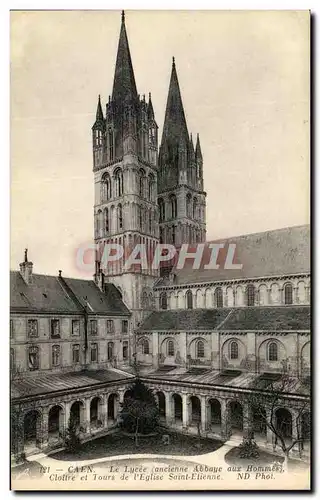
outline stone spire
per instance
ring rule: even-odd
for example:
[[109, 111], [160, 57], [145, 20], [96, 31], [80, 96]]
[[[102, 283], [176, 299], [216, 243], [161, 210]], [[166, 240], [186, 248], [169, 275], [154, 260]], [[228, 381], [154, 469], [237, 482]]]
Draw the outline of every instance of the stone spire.
[[98, 100], [96, 115], [96, 122], [100, 122], [104, 120], [103, 113], [102, 109], [101, 102], [100, 94], [99, 93]]
[[196, 148], [195, 151], [196, 158], [202, 160], [202, 155], [200, 143], [199, 134], [197, 134]]
[[121, 20], [121, 27], [116, 62], [112, 96], [113, 101], [123, 102], [126, 100], [135, 100], [137, 97], [137, 92], [133, 69], [128, 41], [125, 24], [125, 16], [124, 11], [122, 11]]
[[153, 120], [154, 118], [154, 113], [151, 97], [151, 93], [149, 93], [149, 98], [147, 114], [148, 114], [148, 118], [149, 120]]
[[165, 145], [167, 143], [174, 145], [178, 145], [181, 139], [186, 140], [186, 145], [189, 142], [189, 138], [185, 116], [178, 79], [175, 62], [173, 57], [171, 76], [168, 95], [165, 117], [161, 146]]

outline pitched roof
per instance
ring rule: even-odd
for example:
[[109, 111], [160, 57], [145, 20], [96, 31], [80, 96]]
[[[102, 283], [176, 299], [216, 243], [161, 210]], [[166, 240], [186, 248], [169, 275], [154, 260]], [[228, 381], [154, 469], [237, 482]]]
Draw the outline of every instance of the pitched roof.
[[167, 101], [164, 124], [161, 145], [162, 147], [166, 142], [178, 146], [181, 140], [185, 140], [187, 145], [189, 142], [189, 138], [185, 116], [178, 79], [174, 59], [173, 60], [171, 76]]
[[63, 278], [63, 280], [74, 294], [82, 307], [86, 307], [87, 313], [118, 315], [130, 315], [131, 313], [122, 301], [120, 293], [114, 285], [110, 283], [105, 284], [105, 292], [102, 292], [93, 281], [70, 278]]
[[[306, 273], [310, 273], [310, 225], [303, 225], [228, 238], [206, 243], [200, 268], [192, 270], [193, 260], [186, 260], [183, 270], [174, 267], [173, 271], [175, 276], [173, 282], [167, 277], [157, 282], [157, 287], [176, 285], [230, 280]], [[217, 263], [221, 265], [219, 269], [204, 269], [204, 264], [208, 264], [211, 251], [209, 247], [209, 243], [223, 243], [225, 247], [219, 250]], [[233, 263], [242, 264], [242, 269], [225, 269], [226, 256], [230, 244], [235, 244], [235, 256]]]
[[27, 285], [18, 271], [10, 271], [10, 285], [11, 289], [10, 296], [10, 308], [14, 311], [60, 313], [79, 313], [83, 312], [80, 306], [74, 300], [70, 294], [68, 294], [57, 277], [38, 274], [32, 274], [32, 283]]
[[10, 299], [11, 297], [10, 305], [11, 311], [31, 312], [40, 313], [68, 314], [72, 313], [79, 314], [83, 314], [85, 306], [88, 313], [98, 314], [123, 315], [130, 315], [130, 312], [122, 301], [120, 294], [117, 289], [113, 284], [106, 284], [106, 293], [101, 292], [100, 290], [92, 280], [65, 278], [36, 274], [32, 274], [32, 283], [27, 285], [18, 271], [10, 271], [10, 278], [11, 290]]
[[84, 389], [85, 387], [105, 384], [110, 382], [114, 382], [126, 379], [130, 379], [134, 376], [123, 372], [108, 370], [99, 370], [95, 371], [85, 370], [84, 371], [64, 373], [41, 373], [34, 376], [30, 376], [17, 379], [11, 382], [11, 392], [12, 398], [19, 398], [31, 396], [44, 395], [48, 393], [52, 394], [56, 392], [67, 391], [79, 389]]
[[250, 307], [211, 309], [176, 310], [156, 311], [147, 317], [139, 329], [141, 331], [154, 331], [169, 330], [184, 331], [207, 330], [232, 331], [238, 330], [251, 331], [270, 331], [283, 330], [285, 331], [310, 330], [310, 306], [268, 306], [266, 307]]
[[122, 18], [119, 41], [116, 62], [112, 96], [112, 100], [115, 101], [124, 102], [126, 98], [133, 100], [137, 98], [137, 92], [133, 68], [131, 58], [128, 40], [126, 30], [124, 13], [122, 13]]

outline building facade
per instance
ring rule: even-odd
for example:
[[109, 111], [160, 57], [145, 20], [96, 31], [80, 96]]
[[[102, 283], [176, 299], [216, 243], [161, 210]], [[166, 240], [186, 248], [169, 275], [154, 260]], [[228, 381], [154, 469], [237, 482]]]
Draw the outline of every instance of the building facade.
[[[77, 419], [83, 441], [107, 432], [116, 425], [119, 408], [134, 377], [132, 365], [138, 365], [139, 375], [156, 393], [163, 423], [186, 433], [196, 432], [200, 424], [202, 434], [226, 440], [234, 433], [247, 434], [252, 431], [265, 445], [274, 445], [274, 437], [250, 404], [250, 396], [258, 387], [262, 390], [280, 382], [285, 374], [293, 381], [275, 411], [275, 425], [284, 426], [287, 440], [300, 437], [306, 452], [310, 435], [310, 230], [308, 225], [237, 237], [218, 242], [220, 259], [214, 269], [202, 265], [194, 271], [190, 256], [181, 270], [175, 264], [162, 273], [152, 268], [151, 261], [158, 243], [174, 244], [178, 249], [185, 243], [211, 248], [206, 241], [206, 195], [203, 182], [203, 158], [198, 134], [195, 147], [187, 126], [177, 74], [176, 64], [173, 60], [162, 138], [158, 152], [158, 130], [151, 97], [140, 96], [137, 92], [123, 13], [112, 93], [104, 107], [99, 95], [95, 121], [92, 130], [95, 197], [94, 212], [94, 239], [99, 249], [96, 256], [94, 281], [48, 276], [33, 274], [33, 265], [26, 254], [18, 272], [11, 272], [10, 342], [12, 409], [17, 425], [14, 434], [13, 451], [17, 454], [60, 445], [71, 414]], [[106, 244], [117, 244], [123, 248], [123, 256], [106, 266], [103, 257]], [[127, 259], [138, 245], [146, 253], [147, 269], [137, 265], [127, 266]], [[223, 265], [230, 247], [237, 249], [230, 267]]]

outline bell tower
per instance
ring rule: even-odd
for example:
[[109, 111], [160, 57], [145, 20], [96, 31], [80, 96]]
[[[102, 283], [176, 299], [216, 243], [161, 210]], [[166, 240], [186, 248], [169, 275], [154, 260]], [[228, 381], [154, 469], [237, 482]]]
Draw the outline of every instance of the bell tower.
[[183, 243], [191, 243], [204, 242], [206, 238], [206, 224], [205, 220], [206, 202], [206, 194], [203, 189], [203, 163], [199, 135], [197, 135], [196, 148], [194, 149], [192, 135], [189, 136], [180, 90], [175, 61], [173, 57], [171, 76], [162, 137], [159, 155], [158, 188], [158, 201], [160, 217], [160, 242], [174, 244], [178, 247]]
[[[96, 259], [96, 269], [95, 280], [102, 289], [105, 282], [112, 282], [117, 286], [128, 308], [132, 311], [134, 328], [154, 306], [153, 283], [160, 273], [151, 267], [152, 259], [159, 237], [157, 194], [158, 144], [158, 127], [155, 119], [151, 95], [147, 101], [144, 94], [141, 98], [137, 91], [125, 23], [125, 15], [122, 11], [120, 34], [117, 53], [112, 93], [107, 100], [104, 113], [99, 95], [95, 122], [92, 128], [93, 152], [93, 165], [95, 192], [94, 219], [94, 235], [100, 251]], [[106, 244], [116, 244], [123, 248], [123, 256], [105, 266], [102, 257]], [[128, 268], [126, 262], [138, 244], [142, 250], [135, 256], [144, 264], [135, 264]]]

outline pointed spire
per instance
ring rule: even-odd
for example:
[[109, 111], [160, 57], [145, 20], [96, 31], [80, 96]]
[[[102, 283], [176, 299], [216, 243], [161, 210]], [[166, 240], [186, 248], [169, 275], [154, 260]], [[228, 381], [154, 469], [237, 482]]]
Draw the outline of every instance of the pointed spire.
[[148, 114], [148, 119], [150, 120], [154, 119], [154, 113], [151, 97], [151, 93], [149, 93], [149, 98], [147, 114]]
[[96, 114], [96, 122], [100, 122], [104, 120], [102, 108], [100, 94], [99, 94], [98, 98], [98, 102]]
[[192, 152], [194, 152], [194, 148], [193, 141], [192, 133], [190, 133], [190, 148]]
[[203, 160], [202, 159], [202, 154], [200, 144], [199, 134], [197, 134], [196, 148], [195, 151], [196, 158]]
[[124, 102], [126, 98], [133, 99], [137, 99], [137, 92], [136, 87], [129, 46], [125, 24], [125, 16], [124, 11], [122, 11], [121, 18], [121, 27], [116, 62], [114, 79], [112, 96], [112, 100], [119, 100]]
[[171, 76], [168, 95], [162, 139], [162, 144], [168, 141], [172, 143], [179, 144], [181, 136], [186, 140], [187, 145], [189, 141], [189, 136], [184, 111], [175, 64], [175, 60], [173, 57]]

